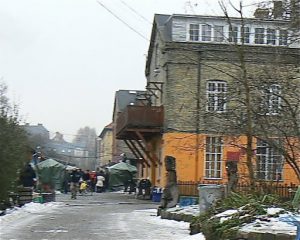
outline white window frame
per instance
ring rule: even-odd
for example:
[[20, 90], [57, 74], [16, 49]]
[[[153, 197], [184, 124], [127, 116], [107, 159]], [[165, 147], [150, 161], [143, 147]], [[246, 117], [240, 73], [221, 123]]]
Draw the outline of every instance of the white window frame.
[[[240, 41], [242, 44], [242, 38], [244, 37], [244, 42], [246, 44], [250, 44], [250, 31], [251, 31], [250, 27], [246, 26], [242, 27], [241, 25], [240, 30], [240, 36], [241, 34], [240, 39], [241, 39]], [[243, 36], [242, 37], [243, 31], [243, 27], [244, 29], [244, 36]]]
[[287, 46], [288, 40], [288, 31], [283, 29], [281, 29], [279, 30], [278, 41], [278, 45], [281, 46]]
[[206, 91], [207, 95], [207, 111], [210, 112], [216, 112], [221, 113], [226, 111], [226, 99], [227, 85], [226, 81], [214, 80], [211, 80], [207, 81], [207, 87]]
[[[265, 28], [261, 27], [257, 27], [256, 29], [255, 27], [255, 36], [254, 43], [257, 44], [265, 44]], [[263, 30], [263, 32], [261, 32], [259, 31]]]
[[225, 37], [224, 36], [224, 26], [222, 25], [214, 25], [213, 32], [214, 33], [213, 40], [215, 42], [224, 42]]
[[208, 24], [202, 24], [201, 27], [201, 40], [207, 42], [212, 41], [212, 26]]
[[239, 27], [237, 26], [232, 26], [232, 30], [229, 25], [229, 42], [238, 43], [239, 33]]
[[206, 138], [206, 142], [205, 163], [205, 171], [204, 175], [206, 179], [221, 179], [222, 177], [222, 166], [223, 148], [223, 144], [222, 137], [218, 136], [207, 136]]
[[276, 31], [275, 29], [267, 28], [266, 33], [267, 31], [267, 42], [265, 42], [269, 45], [276, 45]]
[[275, 181], [282, 180], [283, 172], [283, 156], [275, 149], [267, 144], [267, 143], [263, 141], [258, 139], [257, 141], [256, 154], [256, 163], [257, 161], [256, 170], [256, 178], [261, 180], [270, 181]]
[[278, 115], [280, 111], [281, 107], [281, 100], [282, 102], [281, 95], [281, 89], [280, 85], [276, 84], [272, 84], [265, 88], [265, 89], [263, 93], [263, 110], [266, 114], [267, 115]]
[[190, 23], [189, 26], [189, 41], [199, 41], [200, 39], [200, 25], [195, 23]]

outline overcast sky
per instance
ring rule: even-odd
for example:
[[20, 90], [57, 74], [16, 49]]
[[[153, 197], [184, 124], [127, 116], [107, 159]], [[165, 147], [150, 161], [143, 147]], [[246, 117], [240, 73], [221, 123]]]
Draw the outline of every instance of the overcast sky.
[[[146, 56], [148, 48], [154, 13], [168, 14], [181, 13], [212, 15], [222, 14], [218, 5], [218, 0], [193, 0], [189, 1], [179, 0], [85, 0], [0, 0], [0, 79], [8, 85], [10, 98], [20, 104], [20, 111], [25, 122], [32, 124], [42, 123], [52, 133], [59, 131], [69, 138], [80, 128], [87, 126], [95, 128], [98, 135], [105, 126], [111, 122], [115, 92], [120, 89], [145, 90], [146, 80], [144, 74]], [[248, 5], [260, 1], [254, 0], [244, 0], [243, 3]], [[245, 8], [249, 14], [253, 14], [253, 6]], [[239, 0], [232, 0], [237, 4]]]

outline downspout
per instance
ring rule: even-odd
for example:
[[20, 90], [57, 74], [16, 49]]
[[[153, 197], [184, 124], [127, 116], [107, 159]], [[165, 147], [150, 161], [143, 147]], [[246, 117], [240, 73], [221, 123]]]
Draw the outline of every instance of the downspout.
[[197, 83], [196, 110], [196, 137], [195, 156], [195, 181], [198, 181], [199, 179], [199, 157], [200, 135], [200, 109], [201, 83], [201, 51], [198, 51], [198, 59], [197, 64], [198, 62], [197, 69]]

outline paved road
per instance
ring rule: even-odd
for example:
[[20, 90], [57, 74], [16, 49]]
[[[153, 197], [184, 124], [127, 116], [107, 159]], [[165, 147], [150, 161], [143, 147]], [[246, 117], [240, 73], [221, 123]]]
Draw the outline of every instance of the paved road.
[[156, 216], [156, 210], [159, 204], [146, 200], [141, 200], [135, 199], [133, 195], [118, 193], [98, 193], [91, 196], [80, 196], [75, 200], [71, 200], [69, 195], [59, 195], [55, 198], [57, 202], [62, 202], [63, 204], [51, 212], [31, 214], [24, 219], [20, 219], [1, 231], [0, 240], [43, 240], [54, 239], [63, 240], [68, 239], [77, 240], [92, 240], [96, 239], [115, 240], [138, 240], [147, 239], [151, 240], [162, 239], [184, 239], [184, 236], [188, 236], [189, 232], [186, 225], [178, 225], [172, 221], [168, 220], [163, 220]]

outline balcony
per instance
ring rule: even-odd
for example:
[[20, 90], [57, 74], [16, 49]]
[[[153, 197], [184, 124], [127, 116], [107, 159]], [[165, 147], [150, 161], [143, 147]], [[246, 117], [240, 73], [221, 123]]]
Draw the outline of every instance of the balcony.
[[121, 139], [125, 140], [136, 139], [136, 131], [140, 132], [145, 138], [145, 139], [154, 135], [160, 133], [163, 126], [163, 118], [164, 120], [163, 108], [162, 106], [158, 107], [154, 106], [144, 106], [128, 105], [126, 109], [121, 113], [118, 116], [116, 123], [116, 135], [117, 139]]

